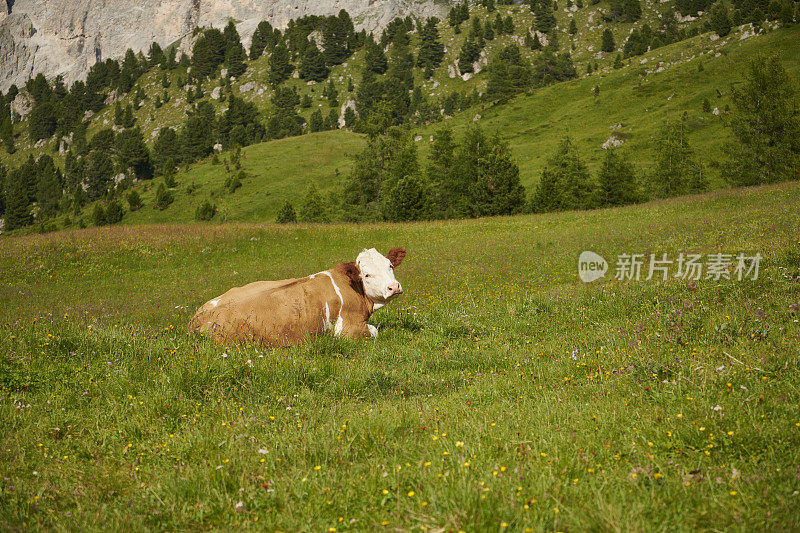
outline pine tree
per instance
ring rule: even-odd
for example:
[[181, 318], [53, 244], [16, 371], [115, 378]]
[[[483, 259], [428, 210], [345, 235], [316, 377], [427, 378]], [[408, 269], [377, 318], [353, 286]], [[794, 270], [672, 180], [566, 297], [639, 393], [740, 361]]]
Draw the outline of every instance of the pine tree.
[[227, 75], [230, 77], [238, 78], [245, 72], [247, 67], [244, 61], [247, 57], [243, 47], [240, 42], [229, 42], [226, 46], [226, 50], [224, 64], [227, 71]]
[[180, 147], [177, 133], [169, 127], [163, 127], [160, 131], [153, 145], [152, 154], [152, 161], [156, 174], [163, 174], [165, 164], [168, 160], [179, 161]]
[[333, 80], [334, 79], [330, 79], [323, 92], [323, 97], [327, 98], [328, 102], [331, 107], [336, 107], [339, 105], [338, 98], [339, 93]]
[[750, 62], [744, 83], [732, 88], [732, 98], [735, 108], [730, 121], [730, 127], [736, 141], [727, 147], [731, 162], [725, 167], [725, 175], [729, 181], [738, 185], [751, 185], [800, 178], [800, 110], [797, 99], [797, 84], [786, 71], [778, 58], [761, 55]]
[[717, 2], [711, 10], [711, 15], [710, 24], [715, 33], [721, 37], [727, 36], [730, 32], [732, 27], [727, 6], [721, 2]]
[[87, 191], [89, 199], [94, 200], [102, 198], [106, 193], [110, 185], [114, 170], [112, 160], [105, 152], [99, 151], [91, 151], [88, 157], [85, 173], [85, 179], [88, 187]]
[[6, 176], [5, 199], [6, 204], [5, 215], [5, 230], [9, 231], [27, 226], [32, 223], [32, 217], [30, 211], [30, 204], [25, 180], [18, 169], [11, 172]]
[[128, 93], [138, 79], [141, 73], [140, 68], [140, 64], [134, 52], [130, 49], [128, 49], [125, 55], [120, 69], [120, 73], [117, 84], [117, 88], [124, 93]]
[[304, 52], [303, 52], [299, 66], [299, 74], [302, 79], [311, 81], [320, 82], [324, 80], [328, 77], [330, 70], [325, 63], [325, 59], [318, 49], [316, 42], [312, 39]]
[[421, 42], [416, 64], [418, 68], [434, 70], [441, 64], [444, 56], [444, 46], [440, 41], [440, 37], [437, 25], [438, 19], [432, 17], [427, 20], [420, 33], [420, 38]]
[[568, 30], [570, 35], [576, 35], [578, 30], [577, 31], [577, 26], [574, 19], [570, 20], [569, 30]]
[[470, 31], [470, 35], [471, 35], [475, 38], [483, 38], [483, 27], [481, 23], [479, 18], [476, 16], [472, 18], [472, 26]]
[[549, 84], [572, 79], [577, 78], [577, 72], [572, 61], [569, 53], [555, 54], [548, 49], [534, 59], [533, 72], [533, 84], [540, 86], [545, 86]]
[[534, 213], [544, 213], [557, 211], [563, 209], [563, 193], [558, 174], [552, 169], [545, 167], [542, 171], [540, 180], [531, 197], [529, 210]]
[[346, 129], [351, 129], [355, 124], [357, 118], [353, 109], [348, 106], [345, 110], [344, 115], [344, 119]]
[[326, 206], [323, 198], [314, 184], [312, 182], [307, 189], [303, 204], [300, 209], [299, 216], [299, 220], [303, 222], [322, 223], [330, 221], [326, 210]]
[[547, 45], [546, 49], [550, 52], [554, 54], [558, 52], [559, 48], [558, 32], [556, 28], [553, 28], [547, 35]]
[[556, 153], [547, 163], [542, 172], [540, 183], [534, 193], [531, 203], [531, 207], [534, 212], [545, 212], [558, 210], [579, 209], [587, 209], [592, 208], [595, 200], [595, 186], [591, 179], [588, 169], [579, 156], [576, 147], [569, 137], [565, 137], [561, 142]]
[[542, 45], [538, 35], [538, 32], [536, 32], [533, 37], [532, 44], [531, 42], [530, 48], [533, 50], [540, 50], [542, 49]]
[[649, 189], [652, 196], [659, 198], [669, 197], [703, 191], [706, 183], [703, 165], [699, 160], [688, 142], [686, 127], [684, 119], [666, 121], [655, 140], [654, 151], [654, 166], [649, 177]]
[[291, 77], [294, 67], [290, 61], [289, 51], [281, 40], [275, 47], [269, 59], [269, 65], [270, 69], [268, 75], [269, 82], [275, 87]]
[[132, 168], [135, 174], [138, 179], [149, 179], [153, 177], [153, 167], [150, 157], [150, 153], [144, 141], [142, 133], [138, 128], [124, 130], [117, 135], [115, 141], [115, 151], [120, 165], [124, 168]]
[[166, 57], [161, 46], [157, 42], [153, 42], [150, 47], [148, 54], [148, 58], [149, 66], [152, 67], [159, 65], [163, 65], [166, 60]]
[[79, 184], [74, 187], [72, 201], [73, 212], [76, 216], [79, 215], [81, 210], [87, 201], [87, 197], [85, 192], [81, 184]]
[[625, 22], [634, 22], [638, 20], [642, 17], [642, 10], [640, 0], [623, 0], [622, 7], [622, 17]]
[[113, 199], [108, 205], [105, 212], [105, 216], [107, 224], [115, 224], [121, 221], [124, 216], [125, 211], [121, 203], [117, 199]]
[[30, 140], [35, 142], [41, 139], [48, 139], [55, 133], [58, 123], [58, 108], [52, 101], [47, 100], [40, 103], [36, 103], [28, 115], [28, 128]]
[[504, 26], [504, 33], [508, 34], [509, 35], [513, 35], [515, 30], [513, 19], [510, 14], [505, 18], [503, 28]]
[[20, 177], [24, 182], [27, 193], [28, 201], [32, 202], [36, 201], [38, 186], [38, 170], [36, 162], [33, 157], [33, 155], [29, 155], [28, 159], [18, 169]]
[[490, 141], [487, 152], [479, 161], [481, 171], [479, 181], [475, 184], [477, 189], [473, 196], [479, 200], [478, 207], [478, 215], [483, 216], [508, 215], [522, 212], [525, 205], [525, 190], [519, 180], [519, 168], [514, 161], [507, 142], [503, 141], [497, 133]]
[[210, 201], [206, 200], [197, 209], [195, 213], [195, 218], [200, 221], [208, 221], [212, 219], [215, 215], [217, 211], [216, 205], [212, 204]]
[[487, 41], [493, 41], [495, 37], [495, 34], [492, 22], [490, 17], [484, 25], [484, 39]]
[[548, 2], [543, 1], [537, 2], [533, 8], [534, 12], [534, 27], [538, 32], [547, 33], [556, 26], [556, 21], [555, 16]]
[[231, 19], [224, 29], [223, 34], [225, 41], [224, 64], [228, 71], [228, 76], [237, 77], [241, 76], [246, 71], [246, 65], [244, 61], [247, 57], [244, 48], [241, 43], [240, 37], [233, 21]]
[[5, 213], [6, 204], [5, 199], [6, 179], [8, 175], [8, 171], [6, 167], [0, 162], [0, 217]]
[[39, 217], [43, 219], [52, 218], [57, 214], [62, 195], [62, 189], [53, 160], [50, 156], [43, 155], [38, 162], [37, 177], [38, 181], [37, 196], [37, 200], [39, 208]]
[[480, 56], [480, 48], [474, 40], [468, 37], [463, 44], [460, 52], [458, 64], [459, 70], [462, 74], [474, 72], [474, 63]]
[[290, 223], [297, 223], [297, 216], [293, 206], [287, 199], [278, 213], [276, 218], [276, 222], [281, 224]]
[[169, 189], [177, 187], [177, 183], [175, 178], [176, 168], [173, 160], [170, 159], [165, 163], [163, 171], [164, 185]]
[[207, 41], [209, 45], [211, 53], [211, 59], [214, 69], [223, 63], [225, 58], [225, 53], [228, 41], [223, 32], [214, 27], [203, 30], [203, 36]]
[[620, 206], [635, 203], [640, 199], [637, 190], [637, 180], [634, 168], [628, 160], [616, 149], [607, 149], [602, 167], [598, 176], [599, 186], [598, 190], [599, 196], [598, 205], [602, 207], [609, 206]]
[[517, 46], [513, 44], [504, 48], [489, 64], [489, 80], [485, 94], [488, 99], [500, 100], [527, 89], [531, 84], [531, 68], [523, 58]]
[[780, 13], [779, 11], [778, 19], [781, 24], [785, 26], [791, 25], [793, 21], [794, 17], [794, 11], [793, 2], [790, 0], [783, 0], [781, 3]]
[[616, 45], [613, 34], [610, 29], [606, 28], [603, 32], [602, 36], [601, 49], [604, 52], [612, 52], [616, 49]]
[[128, 104], [124, 109], [122, 117], [122, 122], [121, 126], [125, 128], [132, 128], [135, 123], [135, 118], [134, 118], [132, 105]]
[[625, 57], [635, 56], [644, 54], [647, 50], [647, 46], [644, 41], [640, 32], [638, 29], [634, 29], [627, 38], [623, 50]]
[[309, 119], [309, 131], [312, 133], [318, 132], [323, 130], [323, 119], [321, 111], [317, 108], [311, 115]]
[[496, 214], [505, 214], [521, 211], [524, 205], [524, 191], [519, 184], [519, 169], [513, 162], [507, 145], [498, 137], [489, 140], [479, 126], [472, 126], [466, 132], [457, 149], [455, 157], [455, 167], [451, 178], [446, 185], [445, 195], [449, 204], [448, 210], [455, 217], [469, 217]]
[[416, 175], [409, 175], [400, 178], [389, 193], [384, 212], [384, 218], [391, 221], [411, 221], [423, 219], [428, 210], [427, 205], [427, 189], [421, 179]]
[[0, 119], [0, 142], [2, 142], [8, 154], [12, 154], [16, 151], [14, 139], [13, 125], [10, 114], [4, 114]]
[[365, 128], [369, 133], [368, 145], [355, 158], [354, 164], [345, 186], [344, 195], [344, 202], [348, 207], [349, 215], [357, 220], [379, 220], [384, 214], [389, 193], [402, 177], [416, 174], [419, 169], [415, 145], [407, 132], [398, 127], [387, 127], [387, 117], [392, 114], [383, 104], [379, 106], [369, 117], [370, 122]]
[[211, 46], [205, 35], [201, 35], [194, 43], [192, 51], [192, 75], [198, 77], [208, 77], [212, 75], [217, 66], [215, 62]]
[[174, 200], [172, 193], [168, 190], [164, 183], [160, 183], [157, 189], [154, 207], [159, 210], [163, 210], [167, 208]]
[[117, 101], [114, 107], [114, 122], [116, 126], [122, 126], [124, 119], [124, 111], [121, 102]]
[[252, 37], [249, 55], [251, 60], [258, 59], [263, 53], [265, 49], [273, 40], [273, 29], [271, 24], [267, 21], [261, 21], [258, 25]]
[[376, 74], [384, 74], [388, 68], [388, 61], [382, 48], [376, 44], [371, 35], [369, 35], [365, 44], [365, 69]]
[[106, 216], [106, 212], [102, 205], [99, 202], [95, 204], [92, 216], [93, 224], [98, 227], [106, 225], [107, 221]]
[[463, 192], [455, 175], [455, 155], [456, 145], [452, 130], [444, 128], [434, 132], [426, 173], [426, 178], [430, 186], [429, 191], [430, 197], [428, 203], [430, 217], [435, 219], [455, 216], [453, 209], [460, 203], [458, 199]]
[[179, 135], [179, 140], [181, 151], [181, 157], [176, 159], [182, 162], [192, 162], [209, 154], [212, 151], [213, 141], [214, 110], [212, 106], [210, 110], [212, 115], [196, 113], [188, 117]]
[[348, 46], [348, 41], [350, 36], [353, 32], [353, 24], [345, 10], [340, 10], [339, 17], [331, 16], [326, 18], [323, 24], [322, 32], [325, 63], [330, 66], [339, 65], [347, 60], [351, 52]]
[[132, 190], [127, 194], [127, 199], [129, 206], [130, 211], [136, 211], [142, 207], [142, 202], [141, 198], [139, 194], [136, 190]]

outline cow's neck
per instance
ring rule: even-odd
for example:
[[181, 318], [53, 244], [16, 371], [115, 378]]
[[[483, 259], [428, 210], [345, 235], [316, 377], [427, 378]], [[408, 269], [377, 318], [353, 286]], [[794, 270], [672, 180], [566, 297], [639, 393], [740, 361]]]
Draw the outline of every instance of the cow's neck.
[[345, 274], [338, 268], [334, 268], [329, 271], [333, 277], [334, 281], [341, 291], [344, 302], [360, 302], [355, 307], [361, 307], [368, 317], [378, 308], [384, 304], [377, 304], [373, 302], [365, 295], [363, 283], [356, 284]]

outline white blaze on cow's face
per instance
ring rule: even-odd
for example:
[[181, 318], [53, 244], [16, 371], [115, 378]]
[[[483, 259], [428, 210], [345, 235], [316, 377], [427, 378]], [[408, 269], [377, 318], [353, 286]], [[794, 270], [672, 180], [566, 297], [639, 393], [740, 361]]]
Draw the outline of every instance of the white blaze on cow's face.
[[393, 268], [400, 264], [405, 254], [405, 250], [395, 249], [390, 252], [391, 259], [383, 255], [374, 248], [360, 252], [355, 262], [360, 270], [366, 296], [373, 302], [375, 310], [381, 307], [390, 300], [403, 292], [402, 285], [395, 279]]

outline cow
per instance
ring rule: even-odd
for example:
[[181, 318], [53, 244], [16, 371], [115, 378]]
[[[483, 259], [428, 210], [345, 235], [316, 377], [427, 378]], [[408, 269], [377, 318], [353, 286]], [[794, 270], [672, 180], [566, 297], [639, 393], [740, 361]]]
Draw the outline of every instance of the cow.
[[367, 323], [370, 315], [404, 292], [402, 286], [396, 279], [393, 270], [401, 264], [406, 254], [405, 248], [391, 249], [385, 257], [374, 248], [362, 251], [353, 262], [341, 263], [330, 269], [301, 278], [294, 278], [275, 281], [259, 281], [232, 289], [202, 305], [189, 323], [189, 330], [200, 332], [222, 342], [235, 343], [254, 343], [276, 347], [298, 344], [311, 337], [331, 332], [336, 336], [357, 339], [378, 336], [377, 328]]

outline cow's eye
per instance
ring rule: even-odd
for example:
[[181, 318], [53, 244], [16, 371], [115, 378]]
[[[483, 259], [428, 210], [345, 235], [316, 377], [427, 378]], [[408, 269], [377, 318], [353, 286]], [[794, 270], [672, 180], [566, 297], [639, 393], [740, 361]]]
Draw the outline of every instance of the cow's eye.
[[371, 277], [371, 274], [365, 274], [364, 277], [367, 278]]

